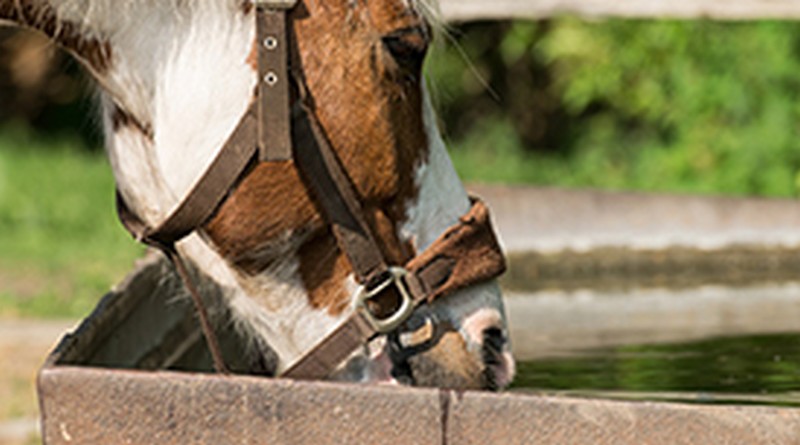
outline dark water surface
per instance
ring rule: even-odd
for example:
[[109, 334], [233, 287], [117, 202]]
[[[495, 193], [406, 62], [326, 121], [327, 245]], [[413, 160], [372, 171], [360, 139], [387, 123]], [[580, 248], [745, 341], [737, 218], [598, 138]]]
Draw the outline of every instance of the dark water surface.
[[518, 390], [534, 390], [542, 392], [565, 392], [580, 395], [662, 400], [675, 400], [702, 403], [746, 403], [792, 405], [800, 405], [800, 333], [779, 335], [766, 335], [726, 338], [667, 345], [633, 345], [586, 352], [566, 358], [538, 360], [518, 364], [518, 376], [513, 387]]

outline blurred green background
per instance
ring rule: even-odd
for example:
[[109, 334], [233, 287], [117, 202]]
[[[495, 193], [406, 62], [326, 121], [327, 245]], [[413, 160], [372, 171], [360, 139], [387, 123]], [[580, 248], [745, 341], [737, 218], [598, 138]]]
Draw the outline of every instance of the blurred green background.
[[701, 21], [612, 21], [589, 22], [563, 18], [549, 21], [470, 25], [453, 31], [473, 69], [453, 47], [437, 53], [430, 66], [442, 116], [451, 138], [454, 160], [467, 180], [531, 183], [549, 185], [691, 193], [776, 196], [795, 196], [800, 186], [800, 140], [796, 137], [800, 118], [800, 27], [792, 22], [720, 23]]
[[[476, 23], [452, 27], [433, 50], [427, 66], [430, 83], [455, 163], [465, 181], [494, 182], [670, 192], [793, 197], [800, 188], [800, 141], [796, 136], [800, 118], [800, 26], [787, 22], [719, 23], [704, 21], [586, 21], [565, 17], [542, 21]], [[35, 34], [0, 29], [0, 278], [0, 315], [82, 316], [90, 310], [98, 296], [125, 274], [142, 250], [120, 228], [113, 211], [113, 182], [102, 151], [91, 84], [74, 62]]]

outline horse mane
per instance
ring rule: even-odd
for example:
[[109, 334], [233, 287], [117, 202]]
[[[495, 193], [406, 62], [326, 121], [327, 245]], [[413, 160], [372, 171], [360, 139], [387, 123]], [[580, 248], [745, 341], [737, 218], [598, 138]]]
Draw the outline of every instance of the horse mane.
[[425, 18], [432, 27], [435, 35], [441, 33], [446, 30], [446, 27], [440, 7], [439, 0], [407, 0], [412, 8]]

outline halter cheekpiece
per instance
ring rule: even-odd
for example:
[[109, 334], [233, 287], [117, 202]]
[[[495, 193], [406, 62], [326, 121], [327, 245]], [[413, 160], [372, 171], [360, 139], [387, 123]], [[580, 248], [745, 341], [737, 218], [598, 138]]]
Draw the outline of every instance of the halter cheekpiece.
[[[346, 254], [360, 287], [357, 297], [357, 308], [347, 320], [279, 376], [288, 378], [317, 379], [326, 377], [356, 350], [378, 335], [395, 333], [409, 318], [417, 307], [460, 289], [495, 278], [505, 271], [505, 261], [491, 224], [487, 208], [480, 200], [473, 199], [470, 211], [444, 233], [427, 249], [404, 265], [388, 265], [365, 216], [348, 175], [338, 158], [315, 114], [301, 75], [290, 68], [291, 45], [289, 13], [298, 0], [252, 0], [255, 7], [259, 79], [257, 96], [217, 156], [194, 187], [172, 213], [158, 227], [149, 227], [129, 209], [121, 195], [117, 193], [118, 214], [123, 224], [137, 240], [162, 250], [173, 263], [193, 298], [217, 371], [226, 372], [220, 349], [199, 294], [175, 246], [177, 242], [209, 221], [253, 162], [293, 161], [305, 180], [309, 193], [313, 194], [342, 251]], [[298, 91], [296, 103], [291, 105], [291, 89], [293, 85]], [[392, 307], [382, 307], [388, 300]]]

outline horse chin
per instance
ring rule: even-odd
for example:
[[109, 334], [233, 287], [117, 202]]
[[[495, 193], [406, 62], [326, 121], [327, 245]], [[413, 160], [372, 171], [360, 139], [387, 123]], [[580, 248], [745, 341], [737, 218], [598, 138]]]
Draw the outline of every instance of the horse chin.
[[354, 382], [376, 384], [398, 385], [402, 384], [393, 375], [394, 364], [382, 346], [385, 342], [383, 338], [378, 339], [381, 344], [376, 347], [372, 344], [370, 349], [379, 351], [368, 356], [360, 352], [351, 357], [345, 364], [332, 374], [331, 380], [346, 382]]

